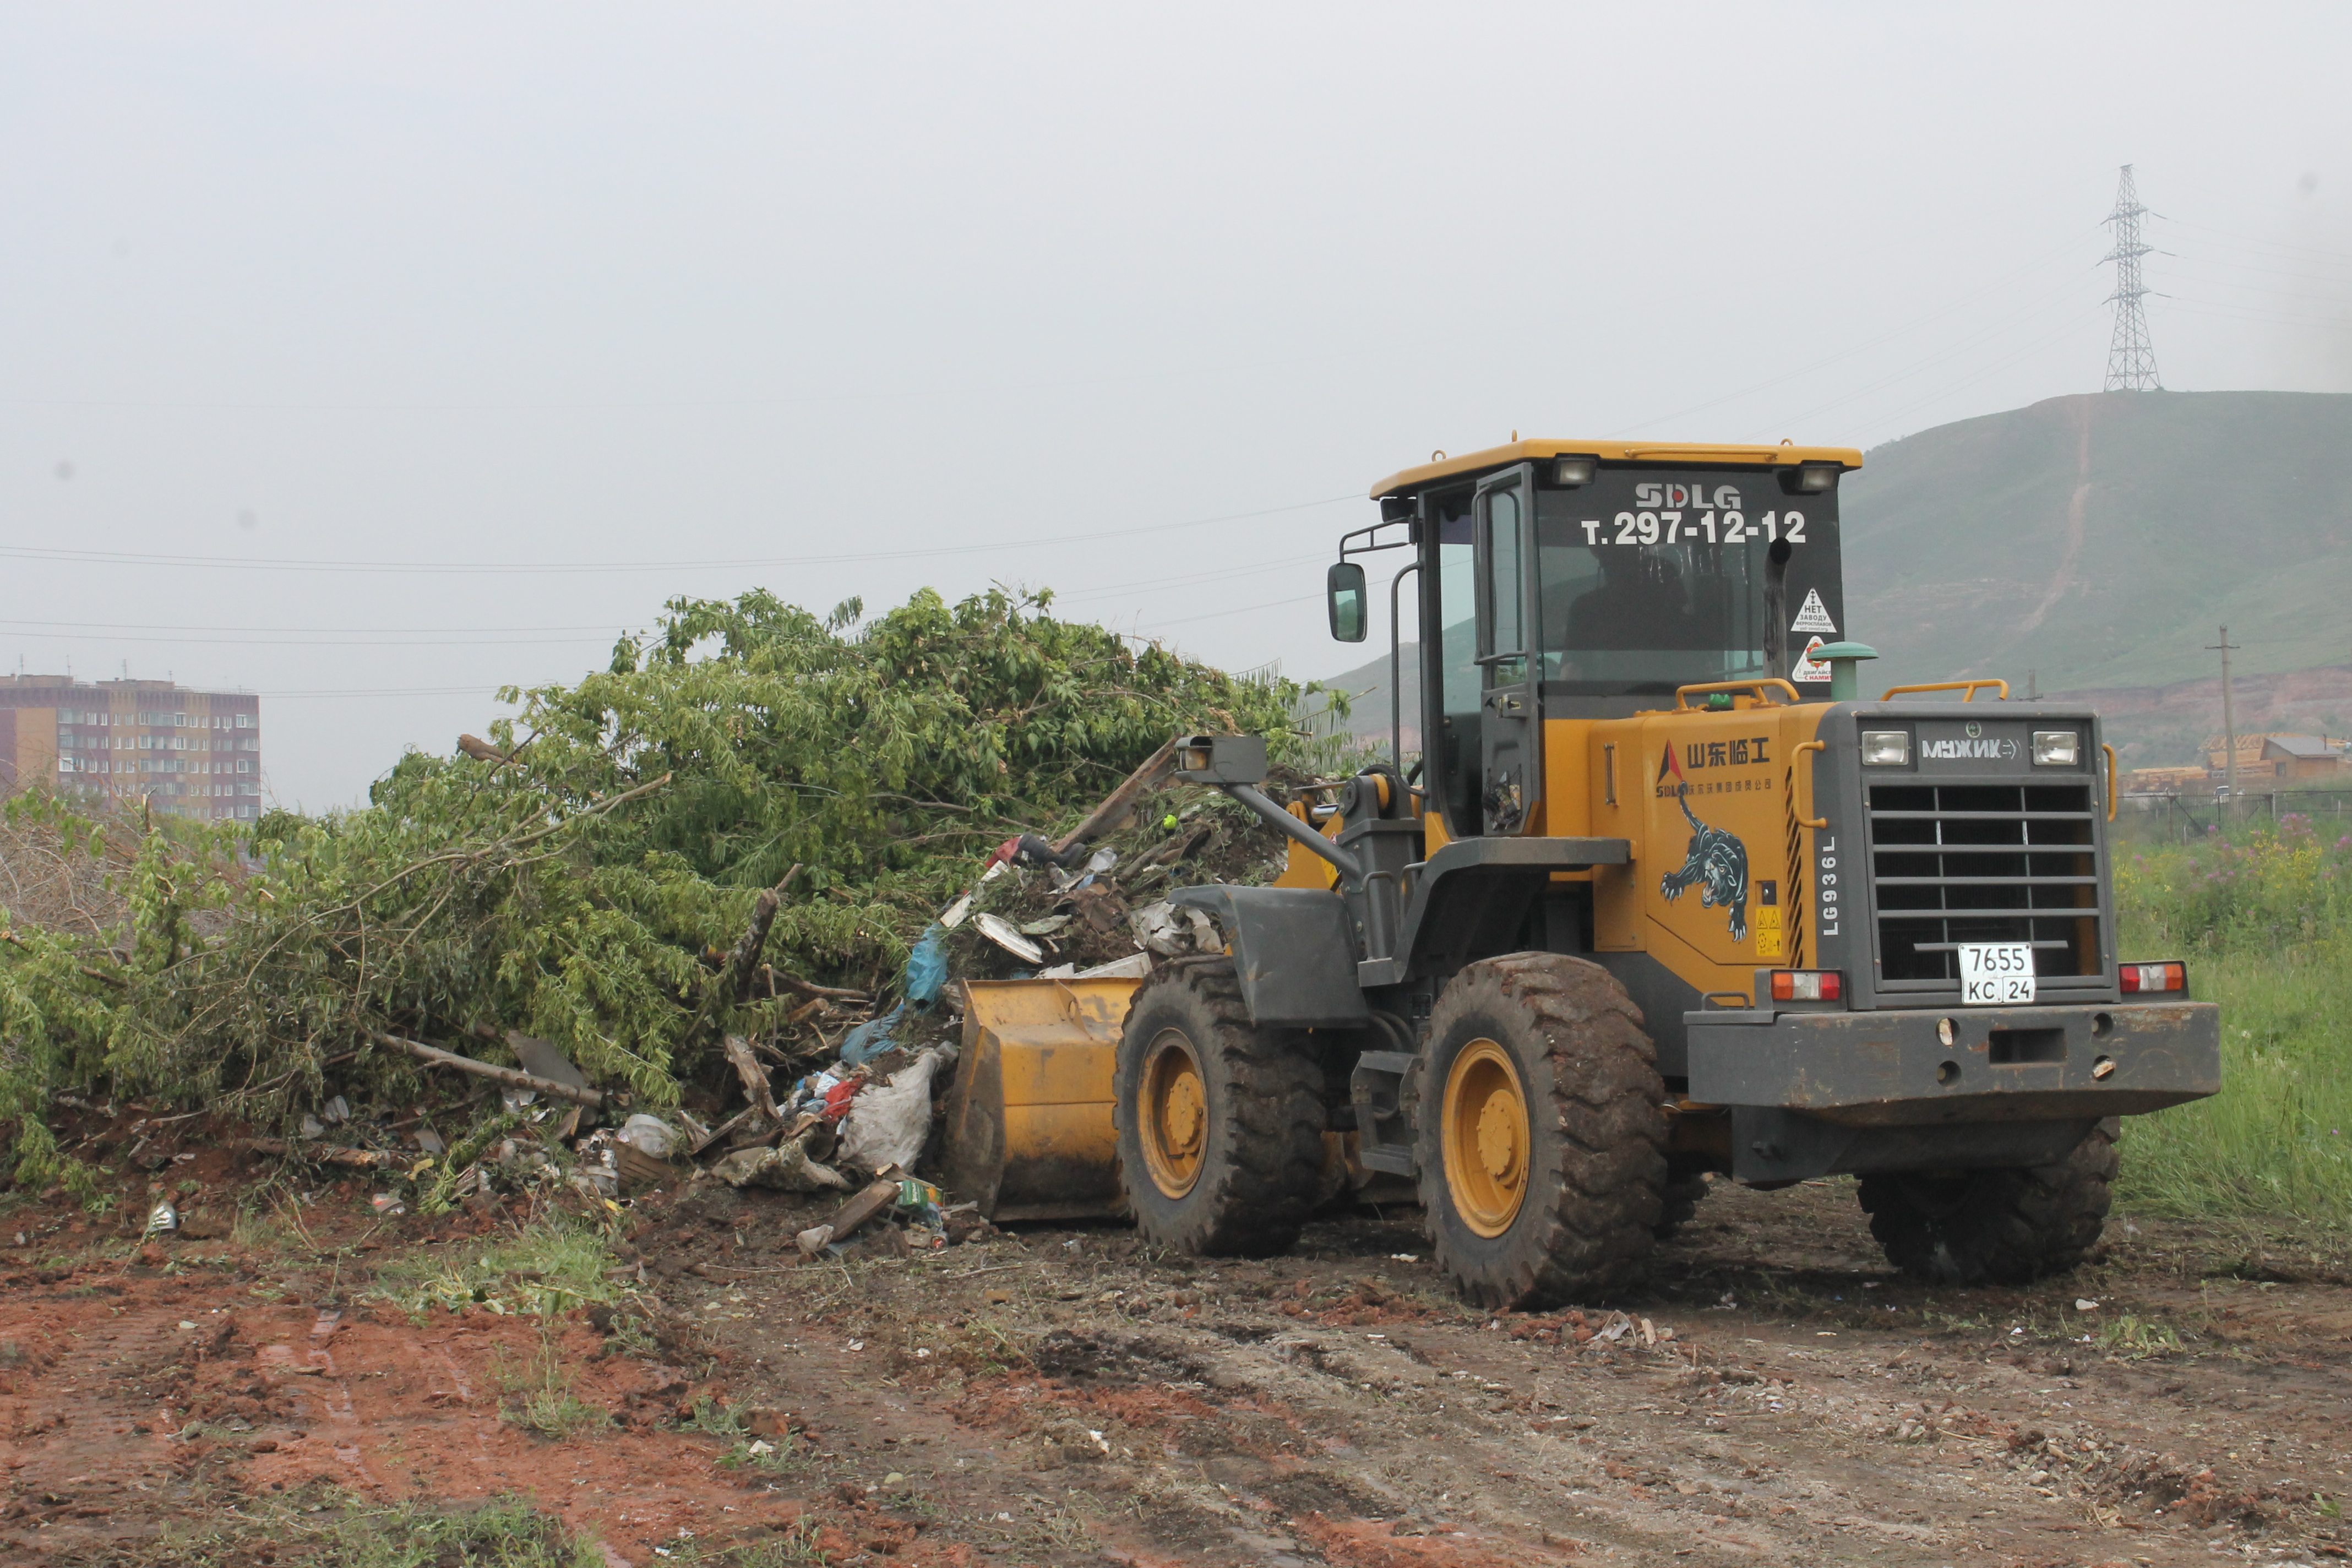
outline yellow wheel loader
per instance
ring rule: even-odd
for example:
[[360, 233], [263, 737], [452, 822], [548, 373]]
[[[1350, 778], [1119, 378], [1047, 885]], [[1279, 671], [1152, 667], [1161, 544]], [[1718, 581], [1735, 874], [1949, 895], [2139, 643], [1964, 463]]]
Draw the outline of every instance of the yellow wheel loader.
[[1328, 584], [1333, 635], [1360, 641], [1370, 608], [1361, 555], [1407, 552], [1389, 590], [1419, 595], [1422, 761], [1370, 767], [1318, 810], [1283, 808], [1262, 793], [1263, 740], [1204, 735], [1178, 744], [1174, 776], [1223, 790], [1294, 839], [1290, 868], [1275, 886], [1184, 889], [1173, 900], [1213, 917], [1222, 949], [1170, 961], [1145, 982], [971, 986], [965, 1062], [950, 1110], [950, 1175], [1006, 1218], [1125, 1210], [1152, 1240], [1199, 1253], [1265, 1254], [1287, 1247], [1344, 1166], [1416, 1184], [1435, 1257], [1470, 1300], [1516, 1309], [1585, 1300], [1628, 1281], [1717, 1173], [1759, 1188], [1854, 1173], [1874, 1236], [1902, 1270], [1950, 1282], [2017, 1281], [2072, 1268], [2099, 1236], [2116, 1169], [2116, 1121], [2218, 1092], [2218, 1012], [2189, 999], [2184, 964], [2118, 960], [2108, 837], [2117, 781], [2095, 713], [1972, 679], [1862, 695], [1863, 645], [1843, 639], [1838, 483], [1863, 461], [1852, 449], [1522, 440], [1399, 472], [1374, 488], [1380, 522], [1346, 535]]

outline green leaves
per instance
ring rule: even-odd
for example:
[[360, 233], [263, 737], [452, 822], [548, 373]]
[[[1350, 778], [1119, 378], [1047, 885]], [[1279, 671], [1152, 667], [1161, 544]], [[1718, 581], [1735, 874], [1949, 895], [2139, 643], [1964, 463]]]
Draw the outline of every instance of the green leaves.
[[[806, 869], [770, 934], [768, 962], [821, 983], [886, 990], [930, 914], [970, 883], [989, 849], [1017, 832], [1065, 830], [1172, 733], [1212, 728], [1264, 733], [1289, 756], [1297, 686], [1238, 678], [1048, 613], [1046, 598], [994, 591], [950, 605], [929, 590], [871, 621], [854, 599], [823, 618], [759, 590], [732, 600], [672, 600], [654, 634], [617, 644], [609, 665], [572, 684], [511, 692], [522, 713], [492, 728], [506, 762], [409, 752], [375, 783], [367, 807], [311, 820], [276, 811], [257, 825], [245, 863], [190, 823], [148, 825], [123, 880], [123, 928], [99, 943], [42, 934], [32, 948], [0, 943], [0, 1116], [28, 1125], [60, 1081], [105, 1076], [116, 1089], [285, 1118], [335, 1081], [406, 1096], [419, 1088], [417, 1063], [366, 1043], [373, 1027], [502, 1058], [493, 1039], [510, 1027], [553, 1041], [595, 1082], [669, 1104], [687, 1078], [723, 1071], [706, 1037], [685, 1037], [712, 976], [701, 955], [739, 937], [756, 895], [797, 862]], [[733, 1009], [728, 1030], [772, 1035], [800, 1001], [789, 994]], [[50, 805], [64, 842], [85, 844], [98, 827]]]

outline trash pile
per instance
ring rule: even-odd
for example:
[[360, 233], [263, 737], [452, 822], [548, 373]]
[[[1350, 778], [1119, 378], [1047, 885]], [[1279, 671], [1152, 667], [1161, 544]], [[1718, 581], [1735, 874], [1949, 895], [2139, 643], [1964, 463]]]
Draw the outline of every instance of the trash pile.
[[802, 1253], [839, 1252], [878, 1216], [891, 1220], [915, 1249], [952, 1245], [991, 1228], [968, 1202], [919, 1177], [961, 1052], [964, 979], [1148, 979], [1156, 963], [1189, 952], [1218, 951], [1223, 941], [1204, 912], [1173, 908], [1165, 893], [1205, 881], [1265, 882], [1286, 864], [1287, 841], [1221, 795], [1164, 796], [1146, 793], [1164, 780], [1165, 755], [1150, 760], [1087, 823], [1101, 838], [1084, 842], [1085, 826], [1056, 846], [1034, 834], [1006, 839], [980, 862], [971, 886], [952, 900], [913, 943], [891, 1003], [845, 1028], [832, 1057], [781, 1087], [753, 1042], [730, 1037], [726, 1047], [743, 1089], [740, 1108], [715, 1128], [678, 1112], [676, 1126], [644, 1114], [583, 1140], [580, 1182], [602, 1199], [622, 1198], [661, 1180], [706, 1180], [797, 1194], [848, 1194], [832, 1218], [796, 1234]]
[[[912, 941], [898, 982], [882, 995], [822, 986], [796, 1017], [830, 1020], [839, 1032], [814, 1059], [785, 1035], [725, 1035], [721, 1046], [739, 1093], [656, 1110], [631, 1108], [627, 1095], [596, 1089], [559, 1048], [513, 1031], [501, 1039], [520, 1065], [509, 1068], [383, 1032], [374, 1037], [427, 1064], [479, 1078], [499, 1096], [495, 1111], [478, 1102], [467, 1133], [453, 1146], [435, 1131], [426, 1105], [404, 1117], [354, 1115], [340, 1094], [303, 1119], [296, 1140], [247, 1139], [249, 1149], [385, 1172], [395, 1189], [377, 1196], [380, 1211], [438, 1213], [475, 1196], [529, 1191], [565, 1196], [609, 1211], [652, 1191], [703, 1182], [838, 1201], [829, 1218], [796, 1232], [803, 1254], [838, 1253], [883, 1219], [914, 1249], [950, 1246], [991, 1229], [977, 1205], [921, 1178], [961, 1052], [965, 980], [1149, 978], [1158, 962], [1223, 946], [1208, 915], [1168, 901], [1173, 889], [1212, 881], [1265, 882], [1286, 864], [1287, 840], [1221, 795], [1165, 789], [1168, 748], [1149, 761], [1078, 827], [1057, 843], [1031, 833], [1007, 838], [977, 862], [970, 881]], [[714, 964], [721, 973], [766, 973], [760, 953], [779, 900], [764, 894], [740, 942]], [[1290, 787], [1308, 796], [1326, 785], [1294, 778]]]

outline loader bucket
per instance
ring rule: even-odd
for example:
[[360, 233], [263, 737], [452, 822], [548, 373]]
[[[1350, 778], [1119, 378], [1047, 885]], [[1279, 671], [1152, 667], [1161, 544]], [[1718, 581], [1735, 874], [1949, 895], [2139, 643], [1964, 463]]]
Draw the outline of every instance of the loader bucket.
[[954, 1198], [975, 1202], [990, 1220], [1035, 1220], [1110, 1215], [1126, 1212], [1118, 1180], [1113, 1086], [1117, 1046], [1130, 999], [1141, 982], [1130, 979], [1032, 979], [967, 983], [961, 1057], [945, 1110], [943, 1183]]

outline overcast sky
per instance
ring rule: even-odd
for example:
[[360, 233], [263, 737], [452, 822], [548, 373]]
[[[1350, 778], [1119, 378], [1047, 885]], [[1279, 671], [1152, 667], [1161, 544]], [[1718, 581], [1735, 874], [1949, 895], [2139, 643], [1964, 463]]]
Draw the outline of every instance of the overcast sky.
[[1374, 479], [1419, 460], [1536, 433], [1869, 445], [1932, 425], [2100, 385], [2108, 334], [2104, 217], [2126, 160], [2149, 206], [2154, 346], [2169, 387], [2352, 390], [2352, 8], [2290, 5], [1522, 6], [320, 5], [9, 5], [0, 19], [0, 647], [26, 668], [260, 690], [274, 791], [312, 810], [352, 800], [412, 742], [440, 752], [497, 714], [496, 686], [573, 678], [672, 596], [767, 587], [809, 606], [1050, 584], [1065, 607], [1232, 667], [1328, 674], [1362, 657], [1324, 640], [1319, 568]]

